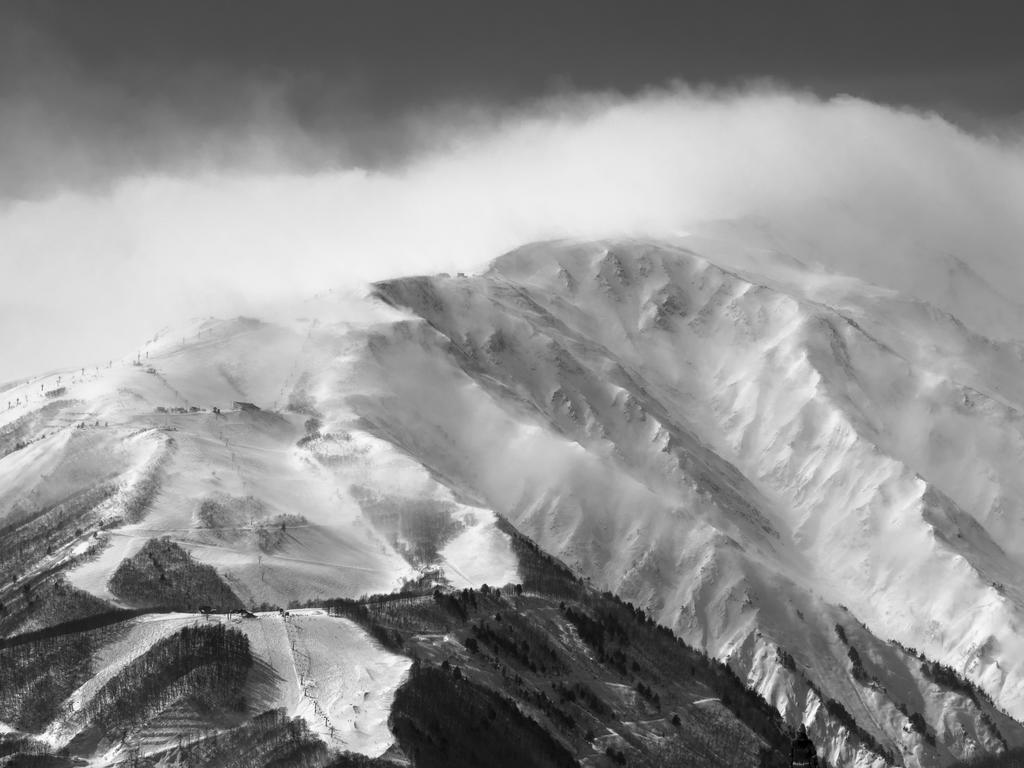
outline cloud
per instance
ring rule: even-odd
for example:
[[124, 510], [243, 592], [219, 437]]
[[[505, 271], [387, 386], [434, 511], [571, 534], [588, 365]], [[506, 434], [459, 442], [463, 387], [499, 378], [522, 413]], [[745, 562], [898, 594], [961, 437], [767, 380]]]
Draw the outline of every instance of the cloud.
[[[0, 317], [4, 341], [0, 380], [56, 365], [76, 365], [125, 353], [158, 327], [190, 315], [253, 311], [261, 302], [408, 273], [470, 270], [524, 241], [561, 236], [671, 235], [701, 220], [745, 218], [770, 224], [773, 238], [798, 255], [900, 290], [936, 291], [938, 258], [956, 254], [1008, 293], [1024, 292], [1020, 255], [1024, 232], [1024, 155], [1019, 138], [1004, 132], [997, 138], [968, 133], [936, 115], [890, 108], [851, 98], [824, 100], [771, 85], [735, 90], [696, 90], [681, 85], [629, 98], [608, 94], [564, 95], [516, 109], [450, 108], [406, 120], [402, 130], [424, 149], [401, 164], [375, 170], [339, 167], [287, 170], [292, 131], [253, 125], [261, 149], [250, 164], [242, 151], [234, 162], [181, 160], [175, 173], [135, 169], [104, 188], [72, 186], [46, 198], [12, 203], [0, 210]], [[257, 160], [266, 155], [284, 159], [271, 165]]]

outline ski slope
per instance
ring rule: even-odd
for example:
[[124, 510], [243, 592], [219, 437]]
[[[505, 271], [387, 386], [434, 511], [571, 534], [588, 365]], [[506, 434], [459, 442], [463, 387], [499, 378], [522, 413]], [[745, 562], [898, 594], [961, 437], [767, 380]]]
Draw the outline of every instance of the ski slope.
[[[132, 621], [128, 631], [101, 650], [94, 661], [96, 674], [71, 695], [64, 708], [64, 715], [49, 726], [42, 738], [56, 750], [67, 746], [87, 724], [79, 713], [97, 691], [127, 665], [147, 651], [154, 643], [195, 622], [224, 622], [246, 634], [255, 663], [243, 693], [252, 714], [282, 707], [289, 717], [303, 717], [311, 729], [331, 747], [375, 757], [384, 753], [395, 741], [387, 726], [391, 703], [412, 662], [407, 658], [386, 651], [350, 620], [330, 617], [318, 609], [303, 609], [287, 613], [263, 612], [250, 619], [214, 615], [208, 619], [194, 614], [148, 614]], [[120, 743], [105, 750], [92, 764], [107, 765], [124, 758], [127, 746], [141, 744], [140, 755], [152, 754], [203, 737], [218, 726], [202, 719], [176, 720], [173, 731], [165, 727], [166, 713], [132, 733], [128, 744]]]
[[[109, 543], [94, 558], [74, 563], [66, 575], [71, 584], [111, 600], [106, 582], [122, 560], [135, 554], [151, 537], [170, 536], [198, 559], [215, 567], [246, 604], [255, 606], [389, 591], [416, 577], [425, 563], [409, 563], [366, 517], [351, 489], [368, 488], [391, 497], [452, 501], [450, 491], [419, 464], [363, 428], [347, 401], [367, 394], [350, 357], [365, 346], [372, 322], [328, 324], [322, 320], [293, 320], [286, 326], [239, 318], [231, 321], [205, 321], [148, 342], [135, 358], [78, 373], [68, 372], [21, 384], [4, 394], [19, 404], [0, 412], [0, 430], [50, 408], [33, 428], [33, 443], [0, 459], [0, 519], [20, 508], [40, 507], [106, 478], [118, 491], [90, 513], [83, 538], [101, 530]], [[478, 560], [465, 544], [454, 543], [448, 559], [453, 578], [467, 585], [466, 575], [500, 584], [514, 579], [516, 569], [506, 540], [493, 526], [493, 513], [456, 504], [471, 523], [462, 534], [493, 551], [495, 558]], [[201, 506], [211, 500], [249, 509], [212, 522], [202, 520]], [[297, 445], [315, 408], [326, 438]], [[125, 513], [148, 483], [158, 488], [141, 515]], [[234, 402], [254, 402], [260, 410], [243, 411]], [[64, 390], [56, 402], [44, 394], [59, 386]]]

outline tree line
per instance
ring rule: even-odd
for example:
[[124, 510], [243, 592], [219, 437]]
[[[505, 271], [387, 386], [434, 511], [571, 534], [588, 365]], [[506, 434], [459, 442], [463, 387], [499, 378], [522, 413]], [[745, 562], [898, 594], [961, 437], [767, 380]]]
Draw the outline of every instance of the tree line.
[[92, 725], [108, 736], [120, 733], [141, 724], [174, 702], [184, 699], [198, 708], [210, 712], [243, 711], [245, 706], [242, 690], [249, 670], [253, 664], [248, 638], [239, 630], [218, 623], [187, 626], [154, 644], [143, 654], [130, 662], [102, 686], [82, 708], [81, 715]]

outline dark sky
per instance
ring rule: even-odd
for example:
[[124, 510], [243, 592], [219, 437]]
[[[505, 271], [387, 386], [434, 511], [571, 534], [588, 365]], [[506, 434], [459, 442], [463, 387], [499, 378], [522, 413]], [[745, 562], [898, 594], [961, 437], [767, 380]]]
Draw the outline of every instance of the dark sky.
[[63, 186], [100, 183], [137, 170], [195, 170], [195, 164], [245, 165], [267, 137], [284, 146], [289, 165], [318, 167], [325, 163], [379, 165], [401, 160], [414, 146], [408, 117], [454, 104], [503, 107], [569, 91], [609, 90], [628, 94], [678, 79], [694, 85], [732, 85], [764, 77], [829, 96], [840, 93], [937, 110], [957, 120], [1006, 119], [1020, 115], [1024, 101], [1024, 50], [1012, 3], [908, 2], [668, 2], [423, 0], [322, 2], [79, 0], [61, 2], [0, 0], [0, 196], [35, 197]]

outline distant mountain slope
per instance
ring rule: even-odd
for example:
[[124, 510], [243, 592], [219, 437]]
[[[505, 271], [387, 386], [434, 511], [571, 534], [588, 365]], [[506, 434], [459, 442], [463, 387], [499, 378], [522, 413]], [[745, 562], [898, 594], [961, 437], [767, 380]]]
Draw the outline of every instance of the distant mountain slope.
[[[595, 580], [654, 611], [658, 619], [731, 662], [791, 717], [814, 718], [821, 700], [801, 679], [838, 701], [892, 754], [927, 764], [1000, 744], [971, 703], [942, 695], [918, 672], [920, 661], [881, 642], [891, 637], [955, 668], [980, 683], [1008, 711], [1021, 717], [1021, 643], [1013, 629], [1021, 619], [1020, 525], [1021, 361], [1014, 348], [978, 337], [946, 314], [847, 279], [809, 272], [801, 285], [788, 261], [778, 276], [755, 277], [721, 269], [684, 247], [641, 242], [539, 244], [503, 256], [480, 278], [406, 278], [378, 285], [382, 299], [418, 313], [428, 325], [382, 341], [374, 350], [401, 407], [363, 403], [363, 414], [387, 436], [416, 435], [405, 450], [507, 513], [515, 526]], [[833, 626], [851, 622], [866, 626], [858, 656], [879, 661], [878, 683], [856, 680]], [[394, 374], [403, 361], [443, 353], [455, 367], [411, 388]], [[832, 743], [833, 759], [854, 760], [824, 715], [812, 730]], [[939, 731], [934, 748], [901, 711], [921, 713]], [[794, 659], [796, 675], [779, 665], [777, 647]]]

